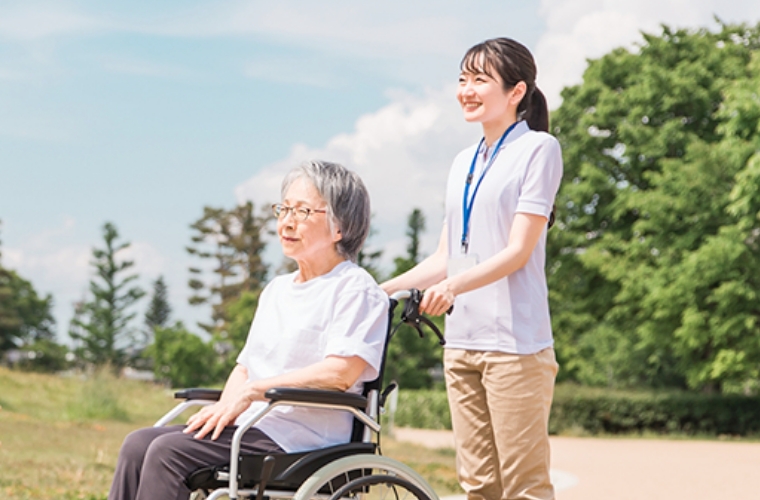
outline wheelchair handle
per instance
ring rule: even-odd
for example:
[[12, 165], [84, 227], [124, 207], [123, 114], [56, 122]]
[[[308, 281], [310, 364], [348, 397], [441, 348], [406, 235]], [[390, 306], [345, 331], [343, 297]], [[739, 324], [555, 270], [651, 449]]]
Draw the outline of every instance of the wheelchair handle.
[[[438, 337], [440, 346], [444, 346], [446, 342], [443, 335], [435, 324], [429, 319], [418, 311], [423, 295], [418, 289], [411, 289], [396, 292], [390, 296], [394, 308], [400, 300], [406, 300], [404, 309], [401, 315], [401, 321], [415, 328], [422, 339], [424, 335], [421, 324], [428, 326], [435, 334]], [[399, 327], [399, 323], [392, 333]], [[450, 308], [447, 313], [451, 312]]]

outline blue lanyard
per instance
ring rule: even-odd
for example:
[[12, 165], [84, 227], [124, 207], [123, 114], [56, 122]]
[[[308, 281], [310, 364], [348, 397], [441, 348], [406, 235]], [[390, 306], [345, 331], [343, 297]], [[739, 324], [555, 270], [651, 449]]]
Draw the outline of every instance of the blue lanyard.
[[491, 156], [488, 160], [482, 172], [473, 192], [472, 197], [468, 200], [470, 187], [472, 183], [474, 171], [480, 151], [486, 139], [482, 138], [474, 155], [465, 184], [463, 199], [463, 228], [461, 240], [461, 244], [463, 253], [467, 253], [469, 242], [469, 223], [474, 202], [479, 188], [486, 174], [491, 167], [500, 150], [503, 143], [506, 138], [520, 121], [515, 121], [503, 134], [497, 143]]

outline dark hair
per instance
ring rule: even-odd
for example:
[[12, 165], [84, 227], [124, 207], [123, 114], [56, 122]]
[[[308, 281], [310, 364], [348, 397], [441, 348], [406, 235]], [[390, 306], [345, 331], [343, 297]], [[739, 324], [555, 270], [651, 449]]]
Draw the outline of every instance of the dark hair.
[[356, 262], [360, 251], [369, 233], [371, 212], [369, 194], [359, 175], [339, 164], [320, 160], [311, 160], [303, 163], [289, 172], [282, 182], [281, 191], [283, 199], [291, 184], [298, 178], [304, 177], [312, 183], [321, 197], [326, 201], [330, 224], [336, 224], [341, 233], [342, 239], [336, 243], [336, 249], [340, 255], [349, 260]]
[[549, 128], [549, 115], [546, 99], [535, 83], [537, 70], [532, 54], [525, 46], [514, 40], [507, 38], [497, 38], [484, 41], [470, 48], [464, 56], [460, 64], [460, 70], [472, 73], [484, 73], [494, 77], [489, 71], [495, 71], [501, 78], [505, 90], [509, 90], [522, 80], [527, 86], [526, 94], [518, 106], [518, 119], [525, 119], [531, 129], [539, 131], [548, 132]]

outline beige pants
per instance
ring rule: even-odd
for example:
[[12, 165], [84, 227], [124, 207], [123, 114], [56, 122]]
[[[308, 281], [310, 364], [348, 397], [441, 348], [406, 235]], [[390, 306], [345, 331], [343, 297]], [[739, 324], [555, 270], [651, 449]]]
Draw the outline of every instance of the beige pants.
[[554, 499], [554, 490], [549, 478], [550, 450], [548, 435], [548, 423], [555, 378], [558, 369], [553, 348], [549, 348], [532, 355], [520, 355], [492, 352], [446, 349], [444, 359], [448, 395], [457, 452], [457, 470], [460, 482], [469, 500], [477, 500]]

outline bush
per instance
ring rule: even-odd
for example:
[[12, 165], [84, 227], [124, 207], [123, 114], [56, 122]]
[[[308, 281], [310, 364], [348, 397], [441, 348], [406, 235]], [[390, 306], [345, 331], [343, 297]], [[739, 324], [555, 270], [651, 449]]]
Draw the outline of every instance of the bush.
[[394, 422], [396, 426], [429, 429], [451, 429], [451, 421], [446, 392], [441, 390], [400, 390]]
[[760, 433], [760, 398], [737, 395], [712, 395], [675, 391], [616, 391], [584, 388], [571, 386], [559, 386], [556, 391], [550, 421], [550, 433], [556, 434], [571, 431], [581, 431], [592, 434], [656, 433], [661, 434], [707, 435], [712, 436], [725, 435], [748, 436]]
[[[563, 384], [556, 387], [549, 425], [550, 434], [574, 433], [579, 431], [588, 434], [620, 434], [643, 433], [717, 436], [721, 435], [752, 436], [760, 434], [760, 398], [735, 395], [717, 395], [672, 391], [623, 391], [582, 387], [568, 384]], [[398, 407], [395, 416], [395, 425], [410, 427], [434, 429], [451, 429], [451, 420], [445, 391], [403, 391], [399, 393]]]
[[186, 330], [180, 322], [173, 326], [164, 328], [160, 327], [155, 329], [154, 343], [146, 349], [146, 355], [153, 359], [154, 373], [157, 379], [166, 381], [173, 387], [190, 387], [207, 386], [215, 383], [222, 377], [217, 360], [218, 356], [211, 344], [205, 342], [198, 336]]

